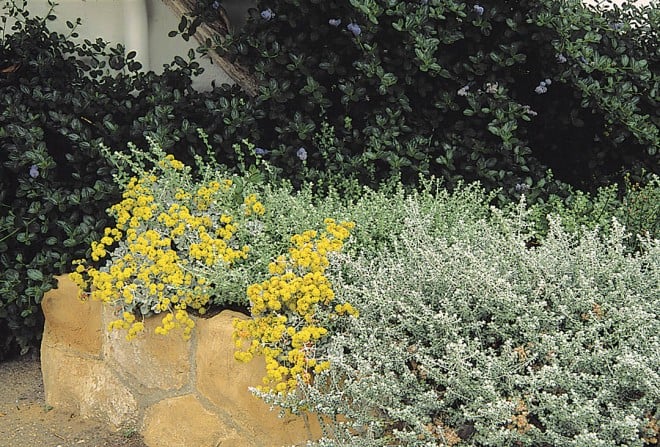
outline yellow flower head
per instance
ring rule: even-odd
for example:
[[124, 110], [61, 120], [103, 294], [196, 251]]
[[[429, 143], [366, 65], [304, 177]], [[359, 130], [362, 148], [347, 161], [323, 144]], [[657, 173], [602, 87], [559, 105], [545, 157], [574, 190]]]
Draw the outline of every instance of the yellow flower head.
[[[330, 362], [317, 356], [317, 346], [329, 335], [329, 330], [320, 324], [319, 315], [333, 315], [335, 319], [347, 314], [357, 317], [357, 311], [348, 303], [338, 304], [334, 308], [329, 306], [334, 297], [330, 281], [323, 273], [329, 265], [328, 254], [341, 250], [344, 240], [348, 238], [353, 225], [346, 222], [338, 224], [332, 219], [325, 219], [326, 233], [319, 234], [316, 230], [309, 230], [291, 237], [291, 246], [287, 256], [281, 255], [269, 264], [268, 269], [271, 277], [263, 282], [250, 285], [246, 291], [251, 304], [252, 320], [235, 320], [233, 338], [237, 351], [234, 357], [241, 361], [248, 361], [256, 355], [262, 355], [266, 362], [267, 372], [259, 389], [265, 392], [287, 393], [295, 389], [300, 381], [310, 383], [314, 376], [330, 368]], [[255, 203], [256, 198], [247, 197], [246, 204]]]

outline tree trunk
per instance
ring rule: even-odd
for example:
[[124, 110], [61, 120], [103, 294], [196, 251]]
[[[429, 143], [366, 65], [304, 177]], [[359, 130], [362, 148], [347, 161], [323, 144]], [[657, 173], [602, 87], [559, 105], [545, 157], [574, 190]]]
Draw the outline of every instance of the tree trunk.
[[[246, 68], [238, 64], [235, 64], [220, 56], [215, 51], [209, 51], [208, 55], [215, 64], [216, 64], [247, 93], [252, 96], [256, 95], [257, 85], [256, 81]], [[229, 26], [228, 19], [224, 11], [220, 7], [218, 20], [211, 23], [204, 23], [198, 27], [193, 37], [201, 44], [205, 44], [209, 38], [212, 42], [217, 38], [223, 39], [228, 32]], [[185, 15], [190, 17], [190, 13], [193, 9], [196, 0], [161, 0], [179, 17]]]

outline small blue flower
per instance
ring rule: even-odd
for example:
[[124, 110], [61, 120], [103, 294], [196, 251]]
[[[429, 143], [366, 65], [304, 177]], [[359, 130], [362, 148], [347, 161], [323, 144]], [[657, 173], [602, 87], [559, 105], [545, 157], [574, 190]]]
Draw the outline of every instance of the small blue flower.
[[527, 105], [523, 106], [523, 112], [530, 116], [536, 116], [539, 114], [530, 108], [532, 107], [528, 106], [530, 105]]
[[275, 15], [271, 9], [270, 8], [266, 8], [268, 9], [261, 11], [260, 16], [261, 14], [262, 19], [266, 20], [267, 21], [271, 20], [274, 16]]
[[538, 86], [534, 89], [537, 94], [543, 94], [547, 92], [548, 90], [548, 86], [552, 84], [552, 83], [551, 79], [547, 78], [544, 80], [540, 81]]
[[219, 1], [217, 0], [216, 0], [211, 4], [212, 8], [216, 10], [220, 8], [220, 6], [221, 6]]
[[516, 192], [521, 193], [523, 193], [529, 190], [529, 186], [527, 184], [523, 183], [517, 183], [515, 186], [515, 188]]
[[486, 82], [486, 90], [485, 88], [486, 93], [492, 94], [496, 94], [498, 90], [498, 86], [499, 87], [497, 82], [492, 83], [488, 82], [487, 84]]
[[331, 26], [338, 27], [341, 23], [341, 19], [337, 18], [338, 19], [329, 19], [328, 22]]
[[556, 56], [556, 58], [557, 62], [561, 64], [565, 63], [567, 62], [567, 58], [562, 54], [561, 53]]
[[37, 178], [39, 175], [40, 174], [37, 166], [36, 165], [32, 165], [29, 170], [29, 173], [30, 177], [35, 178]]
[[475, 4], [473, 7], [474, 12], [479, 16], [482, 16], [484, 12], [484, 8], [480, 5], [479, 4]]
[[305, 161], [307, 158], [307, 152], [305, 148], [303, 147], [301, 147], [297, 150], [296, 155], [301, 161]]
[[358, 36], [361, 34], [361, 29], [359, 25], [355, 23], [349, 23], [347, 26], [347, 28], [353, 35], [357, 37]]
[[624, 27], [624, 23], [620, 22], [619, 22], [612, 24], [612, 28], [615, 30], [622, 30]]
[[255, 150], [255, 154], [259, 156], [264, 156], [268, 154], [268, 150], [267, 149], [259, 148], [261, 147], [256, 147]]
[[457, 91], [457, 95], [460, 96], [467, 96], [469, 88], [470, 88], [469, 85], [465, 85], [465, 86], [461, 88]]

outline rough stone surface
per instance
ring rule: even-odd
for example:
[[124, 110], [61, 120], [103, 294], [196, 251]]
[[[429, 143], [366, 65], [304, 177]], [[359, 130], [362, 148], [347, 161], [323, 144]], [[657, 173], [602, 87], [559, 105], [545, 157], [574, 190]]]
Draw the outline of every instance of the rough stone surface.
[[[234, 318], [246, 318], [242, 314], [231, 311], [225, 311], [212, 318], [198, 321], [196, 327], [198, 343], [195, 358], [197, 369], [197, 387], [203, 395], [216, 405], [220, 407], [250, 407], [263, 402], [249, 393], [249, 387], [261, 384], [265, 371], [265, 365], [258, 357], [249, 363], [242, 363], [235, 360], [234, 355], [234, 346], [232, 340], [232, 322]], [[223, 371], [222, 375], [214, 375], [212, 371]]]
[[[132, 384], [148, 389], [163, 390], [177, 390], [183, 388], [190, 380], [190, 373], [191, 369], [190, 358], [191, 345], [189, 341], [184, 341], [179, 332], [174, 331], [166, 336], [155, 334], [154, 330], [162, 322], [160, 317], [145, 319], [145, 330], [129, 343], [125, 338], [126, 332], [120, 331], [104, 332], [103, 345], [104, 358], [113, 369], [130, 379]], [[107, 323], [116, 318], [110, 308], [106, 307], [103, 311], [103, 326], [107, 328]]]
[[232, 321], [235, 317], [247, 318], [235, 312], [225, 311], [210, 319], [197, 319], [192, 341], [184, 341], [176, 332], [163, 337], [152, 332], [160, 322], [158, 317], [145, 320], [145, 332], [129, 343], [123, 332], [106, 333], [107, 323], [114, 318], [109, 310], [98, 303], [82, 303], [77, 300], [77, 287], [66, 277], [59, 277], [59, 288], [47, 293], [43, 301], [46, 325], [41, 357], [46, 404], [81, 416], [101, 420], [115, 428], [128, 425], [140, 427], [145, 443], [151, 447], [269, 447], [305, 444], [307, 439], [320, 436], [319, 424], [312, 418], [314, 425], [310, 432], [302, 418], [290, 416], [282, 419], [263, 402], [251, 394], [248, 388], [259, 384], [265, 372], [264, 361], [256, 359], [246, 365], [233, 358]]
[[136, 400], [129, 389], [119, 381], [103, 361], [95, 359], [77, 357], [57, 349], [42, 349], [41, 358], [46, 403], [53, 407], [86, 417], [104, 420], [115, 428], [135, 423], [138, 405]]
[[[142, 433], [145, 443], [150, 446], [169, 447], [186, 447], [190, 446], [213, 447], [220, 445], [249, 446], [233, 429], [224, 426], [223, 421], [215, 414], [205, 409], [199, 401], [192, 395], [185, 395], [158, 402], [147, 410], [145, 415]], [[235, 444], [224, 444], [224, 442], [233, 440]]]
[[49, 346], [57, 346], [62, 349], [66, 349], [95, 356], [100, 356], [102, 343], [101, 316], [101, 303], [89, 301], [82, 302], [78, 297], [78, 287], [66, 276], [57, 276], [58, 288], [50, 291], [44, 296], [41, 305], [46, 318], [42, 344]]
[[[250, 392], [249, 387], [260, 385], [265, 374], [265, 364], [262, 359], [256, 358], [248, 363], [242, 363], [235, 360], [232, 339], [232, 319], [237, 318], [247, 318], [242, 314], [230, 311], [224, 311], [213, 318], [199, 320], [196, 327], [198, 340], [195, 362], [197, 367], [197, 380], [196, 387], [200, 393], [216, 406], [231, 415], [232, 419], [239, 421], [251, 434], [255, 440], [259, 439], [267, 445], [289, 445], [303, 442], [312, 435], [301, 418], [292, 416], [280, 418], [277, 411], [271, 411], [269, 406]], [[315, 427], [312, 432], [319, 433]], [[222, 374], [216, 373], [222, 370]]]

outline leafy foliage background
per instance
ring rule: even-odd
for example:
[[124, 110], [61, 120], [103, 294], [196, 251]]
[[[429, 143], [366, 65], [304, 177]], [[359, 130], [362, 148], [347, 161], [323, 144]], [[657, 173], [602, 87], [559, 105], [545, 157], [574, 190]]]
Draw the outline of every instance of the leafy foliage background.
[[[44, 292], [54, 286], [51, 275], [68, 270], [71, 259], [80, 257], [107, 224], [106, 208], [119, 197], [110, 166], [99, 149], [101, 144], [122, 151], [130, 141], [145, 148], [147, 135], [186, 164], [205, 148], [196, 129], [205, 129], [215, 158], [231, 171], [259, 175], [254, 165], [269, 166], [263, 177], [290, 180], [296, 189], [311, 181], [317, 194], [339, 189], [342, 195], [361, 194], [360, 183], [379, 188], [383, 179], [400, 179], [407, 185], [418, 185], [419, 175], [436, 175], [451, 189], [464, 180], [478, 180], [495, 194], [493, 201], [503, 205], [525, 193], [530, 202], [549, 203], [544, 212], [573, 199], [571, 186], [591, 192], [629, 172], [630, 184], [646, 183], [649, 173], [658, 172], [658, 7], [627, 6], [596, 14], [575, 1], [484, 1], [479, 5], [455, 0], [403, 1], [352, 0], [348, 1], [259, 1], [243, 28], [204, 43], [199, 52], [213, 51], [251, 68], [259, 86], [254, 98], [235, 86], [221, 85], [206, 93], [193, 90], [191, 78], [201, 71], [194, 52], [177, 56], [161, 75], [144, 71], [133, 53], [98, 40], [75, 43], [77, 23], [68, 22], [69, 34], [52, 33], [47, 25], [55, 18], [56, 8], [42, 18], [30, 16], [26, 2], [4, 1], [0, 58], [0, 356], [28, 349], [39, 342], [43, 321], [39, 304]], [[176, 33], [189, 37], [221, 4], [200, 1], [193, 17], [183, 18]], [[657, 228], [657, 214], [648, 206], [643, 227]], [[589, 215], [588, 206], [574, 208]], [[617, 209], [623, 192], [616, 191]]]

